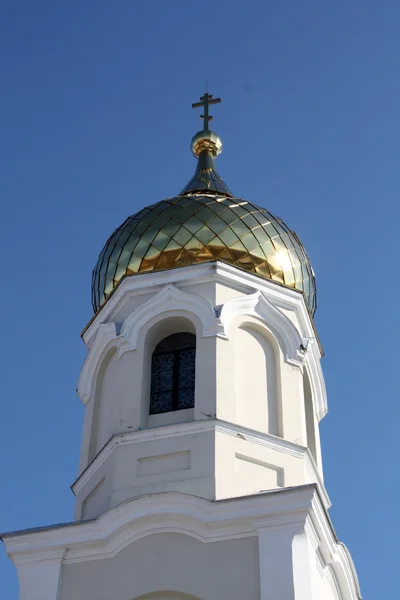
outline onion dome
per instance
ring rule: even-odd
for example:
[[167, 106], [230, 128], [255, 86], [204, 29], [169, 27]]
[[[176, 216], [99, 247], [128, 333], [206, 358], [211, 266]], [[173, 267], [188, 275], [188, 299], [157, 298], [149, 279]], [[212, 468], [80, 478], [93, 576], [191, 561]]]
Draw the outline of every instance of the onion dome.
[[178, 195], [146, 207], [128, 218], [108, 239], [99, 257], [93, 272], [92, 285], [92, 296], [93, 310], [97, 312], [124, 277], [219, 260], [283, 285], [303, 292], [306, 303], [312, 316], [316, 309], [316, 285], [312, 266], [305, 250], [296, 234], [288, 228], [282, 220], [256, 204], [234, 196], [215, 169], [214, 160], [222, 150], [222, 143], [219, 137], [207, 127], [212, 118], [208, 113], [209, 105], [221, 101], [206, 93], [193, 107], [204, 106], [204, 128], [192, 138], [191, 150], [198, 161], [194, 176]]

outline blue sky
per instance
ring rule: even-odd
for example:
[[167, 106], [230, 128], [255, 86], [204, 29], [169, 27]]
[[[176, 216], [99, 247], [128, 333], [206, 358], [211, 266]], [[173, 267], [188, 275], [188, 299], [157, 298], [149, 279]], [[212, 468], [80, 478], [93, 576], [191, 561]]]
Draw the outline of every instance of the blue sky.
[[[210, 92], [223, 98], [222, 104], [213, 108], [214, 126], [225, 144], [217, 169], [235, 194], [262, 205], [285, 220], [305, 244], [317, 276], [319, 306], [315, 321], [326, 355], [323, 361], [330, 411], [321, 426], [326, 486], [333, 502], [331, 514], [338, 535], [352, 551], [364, 598], [385, 597], [398, 589], [398, 453], [396, 441], [399, 420], [397, 346], [399, 337], [398, 298], [400, 291], [398, 257], [400, 110], [400, 4], [394, 0], [356, 0], [208, 1], [71, 0], [63, 3], [23, 0], [0, 3], [0, 64], [2, 84], [0, 99], [1, 281], [2, 379], [0, 455], [0, 531], [5, 531], [71, 520], [74, 499], [68, 487], [76, 477], [83, 410], [74, 390], [85, 353], [79, 334], [91, 316], [90, 293], [91, 271], [105, 240], [126, 217], [145, 205], [176, 194], [190, 178], [196, 164], [189, 150], [190, 138], [201, 126], [199, 111], [190, 108], [202, 93], [208, 76]], [[17, 600], [18, 586], [14, 568], [3, 552], [0, 556], [0, 597]]]

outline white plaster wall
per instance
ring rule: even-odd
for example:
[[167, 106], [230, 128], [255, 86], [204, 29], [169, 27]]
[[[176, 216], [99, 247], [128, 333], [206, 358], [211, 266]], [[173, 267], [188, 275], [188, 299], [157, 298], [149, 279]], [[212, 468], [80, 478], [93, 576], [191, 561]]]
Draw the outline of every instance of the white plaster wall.
[[110, 501], [110, 506], [116, 506], [126, 499], [150, 493], [155, 493], [169, 490], [182, 492], [212, 499], [214, 495], [214, 437], [211, 431], [203, 434], [172, 436], [167, 439], [148, 441], [118, 448], [116, 465], [113, 475], [114, 479], [113, 492]]
[[59, 600], [130, 600], [155, 592], [170, 591], [176, 594], [187, 594], [203, 600], [260, 600], [259, 584], [258, 545], [256, 537], [214, 542], [206, 544], [192, 537], [176, 533], [160, 533], [141, 538], [122, 550], [113, 558], [63, 565]]
[[135, 358], [132, 353], [127, 353], [119, 358], [116, 351], [111, 351], [104, 361], [99, 373], [94, 402], [91, 440], [90, 445], [89, 460], [93, 459], [100, 450], [114, 434], [132, 428], [132, 406], [140, 401], [140, 382], [135, 375], [134, 364]]
[[217, 304], [216, 288], [216, 284], [213, 282], [198, 282], [192, 280], [189, 284], [182, 285], [182, 288], [185, 292], [192, 293], [200, 296], [209, 302], [213, 306]]
[[152, 493], [167, 491], [178, 491], [210, 499], [215, 498], [215, 439], [214, 432], [210, 431], [196, 434], [176, 435], [162, 439], [146, 440], [124, 445], [124, 436], [120, 435], [120, 441], [101, 466], [79, 491], [76, 498], [75, 519], [86, 518], [95, 518], [109, 509], [129, 499]]
[[[80, 472], [82, 472], [112, 436], [118, 433], [183, 422], [215, 416], [216, 354], [215, 338], [203, 338], [198, 335], [199, 325], [194, 315], [191, 320], [186, 317], [179, 317], [168, 313], [155, 322], [149, 322], [140, 334], [136, 350], [125, 353], [119, 357], [116, 350], [111, 350], [99, 366], [94, 397], [87, 403], [81, 451]], [[151, 361], [152, 353], [157, 343], [169, 335], [183, 331], [189, 331], [197, 335], [196, 346], [196, 375], [195, 410], [178, 411], [160, 415], [149, 415]]]
[[[236, 298], [244, 296], [246, 292], [239, 290], [232, 285], [230, 285], [227, 283], [215, 283], [215, 304], [218, 306], [222, 305], [228, 301]], [[254, 288], [248, 288], [246, 291], [249, 293], [256, 291]]]
[[306, 368], [304, 368], [303, 375], [303, 382], [304, 400], [306, 419], [306, 425], [307, 445], [318, 468], [320, 475], [323, 479], [322, 455], [320, 439], [319, 424], [318, 419], [315, 413], [309, 376]]
[[[252, 317], [242, 317], [235, 319], [229, 334], [229, 341], [215, 337], [203, 337], [200, 322], [195, 315], [186, 313], [184, 305], [180, 314], [166, 311], [151, 319], [140, 331], [135, 351], [117, 358], [114, 354], [99, 374], [94, 407], [87, 406], [88, 413], [92, 410], [93, 416], [86, 419], [84, 439], [87, 446], [87, 429], [91, 431], [89, 462], [113, 434], [126, 430], [134, 430], [186, 421], [217, 417], [246, 427], [280, 436], [290, 441], [303, 445], [307, 444], [306, 420], [302, 376], [298, 368], [285, 363], [277, 342], [270, 344], [273, 337], [268, 331], [268, 323], [263, 324]], [[168, 335], [179, 331], [189, 331], [196, 333], [197, 341], [196, 365], [196, 393], [194, 413], [176, 414], [149, 417], [148, 411], [150, 390], [151, 356], [156, 344]], [[198, 294], [205, 300], [222, 300], [226, 302], [245, 295], [231, 284], [211, 283], [194, 283], [184, 285], [185, 293]], [[123, 316], [127, 316], [127, 307], [134, 301], [130, 298], [115, 318], [119, 324]], [[140, 304], [147, 301], [160, 291], [157, 287], [152, 294], [140, 293]], [[317, 442], [314, 438], [312, 451], [314, 456], [318, 456]], [[85, 457], [89, 453], [82, 451], [81, 472], [85, 466]]]
[[105, 483], [105, 476], [103, 476], [91, 490], [87, 496], [83, 500], [80, 512], [77, 515], [77, 519], [84, 519], [91, 518], [91, 515], [99, 515], [105, 512], [108, 508], [108, 496], [107, 491], [105, 491], [106, 486]]
[[316, 487], [312, 485], [294, 487], [276, 492], [214, 502], [194, 498], [186, 494], [155, 494], [127, 502], [98, 519], [74, 525], [48, 528], [5, 536], [7, 552], [17, 566], [22, 597], [26, 600], [67, 600], [93, 599], [138, 600], [150, 595], [160, 600], [169, 595], [177, 598], [188, 596], [193, 599], [244, 598], [263, 600], [359, 600], [361, 596], [354, 567], [347, 551], [338, 543]]
[[250, 324], [244, 323], [235, 329], [232, 339], [234, 346], [234, 364], [236, 407], [236, 422], [246, 427], [279, 436], [278, 414], [277, 369], [274, 351], [266, 336]]
[[97, 517], [107, 511], [109, 507], [110, 496], [113, 490], [114, 482], [113, 474], [115, 470], [116, 460], [116, 453], [112, 452], [107, 458], [96, 470], [76, 495], [74, 511], [74, 520], [88, 519]]
[[287, 440], [296, 444], [303, 446], [307, 446], [306, 422], [303, 389], [303, 377], [300, 368], [281, 361], [281, 375], [280, 380], [282, 404], [282, 437]]
[[[277, 487], [301, 484], [316, 480], [311, 470], [306, 468], [302, 449], [294, 456], [285, 446], [285, 441], [305, 448], [308, 442], [317, 464], [321, 465], [317, 422], [309, 386], [304, 386], [302, 368], [286, 361], [284, 344], [266, 318], [257, 317], [256, 313], [239, 313], [231, 319], [225, 333], [221, 335], [222, 322], [212, 307], [252, 294], [255, 288], [241, 283], [238, 271], [238, 282], [227, 281], [226, 286], [221, 280], [209, 282], [196, 281], [195, 277], [185, 280], [180, 288], [182, 292], [173, 291], [173, 303], [168, 305], [168, 292], [163, 297], [167, 304], [158, 305], [146, 320], [146, 313], [141, 312], [134, 347], [129, 346], [129, 340], [120, 337], [130, 350], [117, 345], [99, 362], [94, 397], [90, 396], [87, 403], [81, 456], [80, 473], [86, 468], [113, 436], [176, 426], [172, 437], [155, 440], [145, 437], [131, 445], [124, 445], [122, 438], [113, 449], [114, 459], [101, 460], [101, 464], [78, 490], [75, 516], [95, 517], [108, 508], [133, 497], [168, 490], [182, 491], [212, 499], [247, 494]], [[196, 335], [196, 384], [194, 409], [149, 416], [151, 358], [154, 348], [164, 337], [180, 331], [190, 331]], [[122, 294], [117, 309], [111, 309], [114, 295], [105, 307], [116, 324], [117, 337], [125, 319], [134, 315], [133, 311], [170, 288], [150, 284], [158, 278], [138, 278], [138, 287], [124, 304]], [[240, 451], [240, 437], [224, 436], [220, 438], [210, 431], [194, 436], [179, 435], [179, 427], [191, 422], [207, 421], [217, 419], [254, 431], [253, 439], [248, 438], [246, 452]], [[257, 439], [257, 433], [283, 438], [281, 451], [273, 451]], [[142, 474], [138, 476], [138, 459], [144, 464], [162, 464], [149, 480]], [[181, 468], [185, 461], [174, 456], [189, 452], [190, 468]], [[288, 315], [282, 315], [286, 328]], [[164, 277], [177, 276], [172, 271]], [[198, 300], [191, 304], [191, 296]], [[142, 284], [148, 281], [147, 290]]]
[[237, 418], [236, 401], [234, 360], [235, 362], [234, 347], [230, 340], [215, 338], [215, 363], [214, 367], [216, 375], [214, 397], [214, 411], [217, 418], [230, 422], [235, 423]]
[[263, 491], [283, 487], [290, 487], [311, 482], [311, 478], [304, 466], [303, 458], [282, 450], [270, 448], [246, 439], [241, 433], [235, 436], [217, 431], [215, 441], [215, 475], [216, 489], [215, 493], [217, 499], [253, 494]]
[[317, 583], [317, 598], [323, 598], [323, 600], [337, 600], [343, 597], [340, 593], [338, 587], [332, 572], [329, 573], [329, 567], [325, 568], [323, 573], [317, 575], [316, 579]]

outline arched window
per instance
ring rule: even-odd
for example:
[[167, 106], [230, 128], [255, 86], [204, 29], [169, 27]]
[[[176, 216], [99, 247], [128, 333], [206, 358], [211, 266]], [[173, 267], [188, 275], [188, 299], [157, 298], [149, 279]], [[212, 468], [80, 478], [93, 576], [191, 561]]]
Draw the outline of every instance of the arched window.
[[150, 414], [156, 414], [185, 409], [194, 408], [195, 377], [196, 336], [190, 333], [176, 333], [165, 338], [158, 344], [153, 352], [151, 370], [151, 385]]

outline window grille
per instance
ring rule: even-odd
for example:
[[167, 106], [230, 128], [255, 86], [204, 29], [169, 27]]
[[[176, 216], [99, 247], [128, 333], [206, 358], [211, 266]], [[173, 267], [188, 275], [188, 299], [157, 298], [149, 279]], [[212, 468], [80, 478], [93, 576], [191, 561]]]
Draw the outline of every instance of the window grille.
[[151, 370], [151, 385], [150, 414], [156, 414], [191, 408], [194, 408], [195, 378], [196, 336], [191, 333], [177, 333], [167, 337], [158, 344], [153, 352]]

